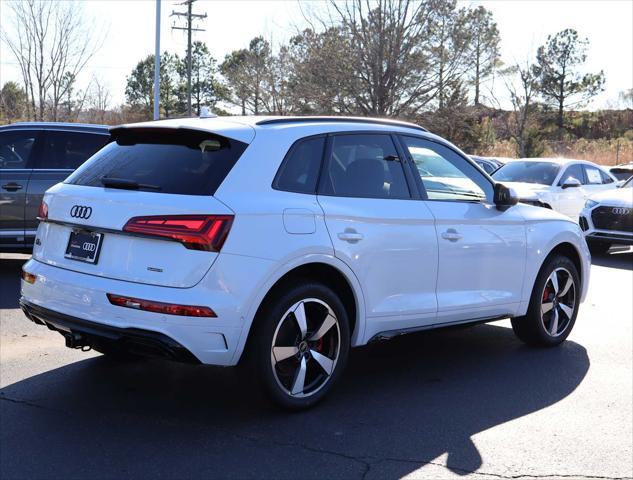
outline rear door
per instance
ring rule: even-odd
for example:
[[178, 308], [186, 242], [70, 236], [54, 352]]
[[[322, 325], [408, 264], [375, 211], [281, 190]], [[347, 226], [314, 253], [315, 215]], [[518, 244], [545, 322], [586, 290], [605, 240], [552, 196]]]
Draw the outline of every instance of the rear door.
[[[48, 205], [48, 221], [41, 223], [38, 232], [39, 244], [34, 247], [34, 257], [48, 264], [91, 275], [146, 284], [186, 288], [199, 282], [214, 262], [231, 225], [233, 211], [212, 196], [246, 147], [244, 143], [204, 132], [170, 129], [151, 128], [123, 132], [78, 169], [62, 184], [55, 185], [46, 193], [44, 200]], [[84, 259], [73, 248], [84, 244], [90, 247]]]
[[362, 133], [329, 136], [325, 163], [321, 178], [318, 201], [323, 209], [326, 223], [334, 247], [335, 255], [351, 267], [361, 284], [365, 300], [366, 314], [372, 320], [367, 322], [366, 339], [379, 332], [413, 327], [434, 321], [437, 307], [435, 291], [437, 271], [437, 244], [431, 211], [417, 197], [411, 172], [401, 159], [392, 136], [388, 134]]
[[41, 147], [33, 163], [33, 169], [26, 193], [25, 204], [25, 235], [27, 246], [32, 246], [38, 223], [37, 217], [38, 209], [45, 191], [49, 188], [65, 179], [91, 156], [108, 142], [110, 137], [106, 131], [102, 134], [90, 132], [62, 130], [48, 130], [43, 133], [41, 140]]
[[26, 194], [32, 170], [32, 165], [41, 132], [34, 130], [20, 130], [19, 129], [0, 132], [0, 249], [25, 248], [25, 214]]

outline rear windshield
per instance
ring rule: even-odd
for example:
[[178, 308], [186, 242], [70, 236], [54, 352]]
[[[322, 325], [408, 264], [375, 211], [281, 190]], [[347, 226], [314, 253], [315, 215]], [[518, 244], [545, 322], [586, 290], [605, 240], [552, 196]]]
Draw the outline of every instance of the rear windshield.
[[76, 185], [154, 191], [160, 193], [194, 195], [213, 195], [246, 148], [247, 144], [208, 133], [196, 131], [153, 129], [147, 129], [140, 131], [112, 131], [114, 141], [96, 153], [64, 182]]
[[528, 162], [514, 161], [504, 165], [494, 172], [492, 176], [496, 181], [521, 182], [539, 184], [551, 186], [558, 173], [560, 165], [550, 162], [536, 162], [532, 161]]

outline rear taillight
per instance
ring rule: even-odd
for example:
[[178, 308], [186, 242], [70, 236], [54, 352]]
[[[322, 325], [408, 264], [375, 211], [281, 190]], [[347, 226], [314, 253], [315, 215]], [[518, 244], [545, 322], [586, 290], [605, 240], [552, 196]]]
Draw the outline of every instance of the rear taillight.
[[172, 315], [199, 317], [216, 317], [215, 312], [208, 307], [202, 306], [197, 306], [174, 304], [160, 302], [122, 296], [109, 293], [106, 295], [112, 305], [157, 313]]
[[29, 273], [22, 269], [21, 274], [21, 278], [26, 282], [30, 284], [34, 284], [37, 278], [37, 276], [33, 274]]
[[233, 220], [233, 215], [171, 215], [169, 216], [155, 216], [133, 217], [123, 226], [123, 231], [150, 236], [165, 237], [179, 242], [189, 249], [219, 252], [230, 230]]
[[39, 207], [38, 212], [38, 219], [41, 220], [47, 220], [48, 218], [48, 205], [43, 201], [42, 201]]

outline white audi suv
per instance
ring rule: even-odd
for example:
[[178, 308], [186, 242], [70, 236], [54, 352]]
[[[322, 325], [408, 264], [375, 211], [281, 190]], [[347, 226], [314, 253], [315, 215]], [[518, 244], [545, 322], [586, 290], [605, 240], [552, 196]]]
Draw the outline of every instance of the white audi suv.
[[578, 224], [552, 210], [519, 204], [511, 189], [496, 183], [455, 146], [413, 124], [375, 119], [315, 117], [228, 117], [170, 120], [112, 127], [112, 141], [68, 178], [45, 193], [32, 259], [23, 266], [21, 305], [28, 319], [62, 333], [69, 348], [92, 348], [114, 358], [154, 355], [187, 362], [231, 366], [241, 363], [248, 366], [274, 401], [290, 409], [307, 408], [323, 398], [343, 372], [351, 348], [413, 331], [509, 318], [518, 337], [530, 345], [557, 346], [569, 336], [588, 286], [590, 255]]
[[620, 182], [608, 171], [600, 166], [588, 161], [559, 158], [534, 158], [513, 160], [506, 163], [492, 174], [493, 179], [513, 189], [517, 194], [521, 202], [553, 209], [564, 214], [572, 219], [576, 220], [586, 201], [591, 195], [604, 191], [615, 190]]

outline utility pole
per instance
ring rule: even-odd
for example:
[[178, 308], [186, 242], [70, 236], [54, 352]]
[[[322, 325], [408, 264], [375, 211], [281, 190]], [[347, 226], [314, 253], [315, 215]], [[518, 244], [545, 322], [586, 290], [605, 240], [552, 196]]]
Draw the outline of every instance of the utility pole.
[[159, 117], [160, 81], [160, 26], [161, 0], [156, 0], [156, 26], [155, 47], [155, 51], [154, 94], [153, 119], [158, 121]]
[[188, 116], [192, 116], [192, 104], [191, 100], [192, 92], [191, 81], [192, 59], [192, 32], [197, 31], [204, 31], [204, 29], [196, 28], [193, 27], [193, 19], [206, 19], [207, 14], [196, 14], [192, 13], [192, 5], [197, 0], [186, 0], [179, 5], [187, 5], [187, 12], [180, 12], [172, 11], [171, 16], [184, 17], [186, 18], [186, 27], [173, 25], [171, 29], [178, 30], [187, 30], [187, 35], [188, 39], [187, 46], [187, 103], [187, 112]]

